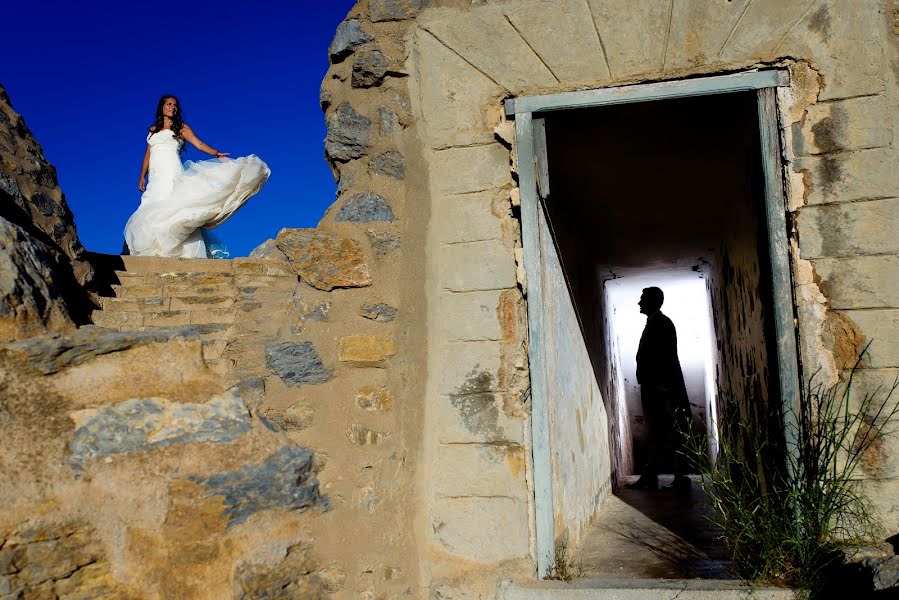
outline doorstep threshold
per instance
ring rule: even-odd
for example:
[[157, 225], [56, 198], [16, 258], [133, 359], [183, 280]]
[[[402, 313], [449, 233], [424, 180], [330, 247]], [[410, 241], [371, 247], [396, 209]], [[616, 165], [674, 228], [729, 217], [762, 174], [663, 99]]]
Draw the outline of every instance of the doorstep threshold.
[[798, 600], [804, 596], [800, 590], [774, 587], [753, 586], [739, 580], [683, 579], [649, 579], [584, 578], [570, 581], [535, 581], [526, 583], [506, 581], [500, 584], [498, 600], [745, 600]]

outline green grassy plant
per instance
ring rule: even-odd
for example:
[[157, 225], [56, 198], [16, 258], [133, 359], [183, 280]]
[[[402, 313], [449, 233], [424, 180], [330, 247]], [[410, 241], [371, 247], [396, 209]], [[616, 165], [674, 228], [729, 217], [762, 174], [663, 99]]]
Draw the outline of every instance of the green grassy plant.
[[686, 450], [695, 470], [702, 475], [703, 487], [713, 505], [712, 523], [721, 529], [737, 575], [748, 580], [800, 587], [816, 592], [825, 580], [825, 571], [839, 560], [839, 547], [846, 542], [873, 539], [878, 529], [873, 509], [858, 483], [859, 467], [865, 454], [884, 437], [899, 408], [899, 400], [893, 398], [899, 381], [859, 397], [851, 392], [861, 357], [845, 380], [832, 387], [817, 383], [815, 375], [807, 382], [801, 407], [794, 411], [753, 403], [751, 398], [741, 407], [732, 398], [723, 405], [719, 451], [716, 462], [709, 461], [703, 436], [691, 436]]

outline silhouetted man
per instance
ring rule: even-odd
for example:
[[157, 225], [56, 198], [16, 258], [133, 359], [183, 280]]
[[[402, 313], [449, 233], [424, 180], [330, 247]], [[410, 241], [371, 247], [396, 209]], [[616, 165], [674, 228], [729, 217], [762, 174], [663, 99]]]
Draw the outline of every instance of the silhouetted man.
[[659, 311], [665, 298], [662, 290], [656, 287], [644, 288], [639, 302], [640, 312], [647, 315], [647, 322], [641, 337], [636, 358], [637, 381], [640, 385], [641, 400], [648, 433], [648, 443], [647, 462], [641, 470], [641, 478], [631, 486], [640, 489], [658, 489], [658, 474], [664, 451], [670, 447], [674, 450], [673, 463], [675, 479], [672, 487], [676, 490], [690, 490], [691, 484], [685, 469], [685, 460], [680, 454], [683, 450], [684, 438], [689, 422], [690, 409], [677, 352], [676, 330], [671, 320]]

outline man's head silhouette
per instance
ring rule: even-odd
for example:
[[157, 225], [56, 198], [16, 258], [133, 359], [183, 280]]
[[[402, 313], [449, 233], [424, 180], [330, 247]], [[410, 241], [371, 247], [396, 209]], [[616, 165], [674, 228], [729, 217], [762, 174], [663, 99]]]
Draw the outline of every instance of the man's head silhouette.
[[660, 310], [664, 300], [664, 295], [661, 289], [656, 287], [643, 288], [641, 297], [639, 302], [640, 312], [649, 316]]

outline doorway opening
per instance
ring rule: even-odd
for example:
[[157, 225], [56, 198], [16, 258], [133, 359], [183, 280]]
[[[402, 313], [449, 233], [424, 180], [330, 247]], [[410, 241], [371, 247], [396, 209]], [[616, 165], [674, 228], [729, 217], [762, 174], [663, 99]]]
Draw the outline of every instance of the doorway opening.
[[[573, 558], [584, 566], [584, 574], [654, 577], [724, 577], [723, 550], [703, 518], [708, 508], [697, 486], [681, 497], [672, 492], [623, 490], [623, 484], [633, 481], [657, 440], [646, 434], [634, 357], [646, 319], [636, 305], [643, 287], [660, 287], [666, 296], [661, 310], [674, 321], [695, 431], [711, 433], [708, 453], [714, 457], [717, 441], [716, 422], [724, 404], [734, 408], [780, 401], [774, 283], [769, 252], [765, 170], [756, 91], [744, 91], [542, 113], [536, 152], [542, 272], [552, 272], [549, 263], [557, 259], [564, 285], [543, 276], [540, 301], [556, 307], [558, 295], [567, 293], [581, 336], [562, 335], [565, 312], [555, 307], [542, 327], [546, 352], [561, 355], [568, 344], [582, 342], [592, 373], [566, 371], [590, 379], [602, 400], [599, 418], [607, 436], [601, 452], [583, 450], [596, 472], [608, 475], [612, 495], [578, 491], [584, 479], [571, 477], [579, 460], [568, 446], [566, 393], [553, 390], [550, 372], [547, 393], [556, 500], [554, 532], [582, 551]], [[660, 450], [662, 473], [670, 473], [674, 448]], [[578, 408], [578, 437], [597, 423], [582, 423], [585, 409]], [[565, 377], [564, 390], [592, 389], [590, 385], [575, 385]]]

